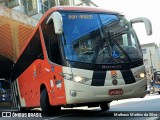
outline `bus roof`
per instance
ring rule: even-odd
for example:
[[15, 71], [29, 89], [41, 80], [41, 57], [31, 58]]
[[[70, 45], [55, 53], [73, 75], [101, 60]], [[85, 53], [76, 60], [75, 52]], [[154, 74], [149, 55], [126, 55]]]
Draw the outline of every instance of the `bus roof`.
[[54, 11], [77, 11], [92, 12], [105, 12], [110, 13], [117, 14], [119, 13], [115, 11], [111, 11], [109, 10], [103, 9], [96, 7], [90, 7], [84, 6], [86, 7], [82, 6], [57, 6], [52, 8], [49, 10]]
[[39, 26], [44, 19], [51, 13], [55, 11], [70, 11], [85, 12], [93, 12], [104, 13], [119, 14], [121, 14], [119, 12], [108, 10], [96, 7], [92, 7], [82, 6], [57, 6], [50, 8], [43, 16], [39, 22], [37, 26]]
[[40, 21], [38, 25], [39, 26], [44, 19], [51, 13], [55, 11], [70, 11], [85, 12], [91, 12], [104, 13], [117, 14], [121, 14], [119, 12], [108, 10], [97, 7], [93, 7], [81, 6], [57, 6], [50, 8], [43, 16]]

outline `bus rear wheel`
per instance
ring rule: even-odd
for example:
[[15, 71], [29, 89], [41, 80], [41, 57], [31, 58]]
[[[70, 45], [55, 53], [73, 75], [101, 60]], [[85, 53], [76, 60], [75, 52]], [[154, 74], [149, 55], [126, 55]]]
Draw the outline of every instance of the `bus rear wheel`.
[[55, 114], [59, 113], [61, 109], [61, 106], [51, 106], [49, 102], [49, 99], [48, 94], [46, 88], [42, 90], [40, 97], [40, 104], [42, 111], [43, 112], [48, 115]]
[[106, 111], [110, 109], [110, 103], [106, 102], [102, 102], [104, 103], [100, 103], [100, 107], [102, 111]]

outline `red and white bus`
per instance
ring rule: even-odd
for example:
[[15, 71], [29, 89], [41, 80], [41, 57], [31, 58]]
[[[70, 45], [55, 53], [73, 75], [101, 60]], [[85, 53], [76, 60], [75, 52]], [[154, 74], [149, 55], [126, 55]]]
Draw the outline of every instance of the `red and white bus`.
[[143, 97], [146, 95], [146, 89], [147, 85], [145, 73], [145, 68], [143, 64], [143, 58], [141, 48], [135, 32], [132, 27], [133, 23], [143, 22], [145, 26], [148, 35], [152, 35], [151, 22], [146, 18], [137, 18], [130, 21], [126, 21], [125, 16], [117, 12], [97, 8], [87, 7], [54, 7], [47, 11], [40, 21], [27, 43], [13, 67], [11, 77], [13, 94], [12, 95], [14, 106], [21, 110], [28, 108], [41, 107], [43, 112], [57, 112], [61, 110], [61, 107], [68, 107], [83, 106], [83, 105], [91, 107], [99, 106], [103, 110], [109, 110], [109, 103], [114, 100]]

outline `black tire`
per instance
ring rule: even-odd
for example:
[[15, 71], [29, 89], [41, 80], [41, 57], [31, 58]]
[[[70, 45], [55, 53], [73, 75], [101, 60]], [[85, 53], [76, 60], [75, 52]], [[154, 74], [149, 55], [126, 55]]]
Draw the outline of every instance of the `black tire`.
[[48, 115], [56, 114], [60, 112], [61, 108], [61, 106], [51, 106], [49, 102], [48, 94], [46, 88], [42, 90], [40, 97], [40, 105], [43, 113], [47, 114]]
[[158, 94], [160, 94], [160, 91], [158, 91]]
[[110, 103], [104, 102], [102, 103], [100, 103], [100, 107], [102, 111], [106, 111], [110, 109]]

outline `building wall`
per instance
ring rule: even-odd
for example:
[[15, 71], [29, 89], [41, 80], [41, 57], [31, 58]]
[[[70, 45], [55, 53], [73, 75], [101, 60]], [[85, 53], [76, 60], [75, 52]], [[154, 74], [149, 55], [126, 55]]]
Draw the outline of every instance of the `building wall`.
[[1, 22], [0, 27], [0, 55], [4, 56], [13, 61], [16, 61], [17, 58], [22, 49], [27, 41], [31, 34], [34, 29], [34, 27], [29, 25], [28, 25], [5, 18], [5, 19], [0, 16], [0, 19], [3, 20], [3, 25]]
[[159, 48], [157, 50], [157, 56], [158, 66], [157, 67], [159, 68], [157, 68], [160, 72], [160, 45]]
[[38, 21], [21, 13], [21, 12], [16, 11], [2, 6], [0, 6], [0, 55], [4, 56], [9, 59], [13, 61], [17, 61], [16, 60], [23, 47], [30, 36], [35, 27], [36, 24], [37, 26]]
[[148, 44], [142, 45], [143, 58], [145, 67], [146, 67], [146, 69], [150, 75], [154, 72], [153, 71], [157, 70], [158, 69], [158, 65], [157, 52], [157, 48], [155, 43], [152, 43]]

